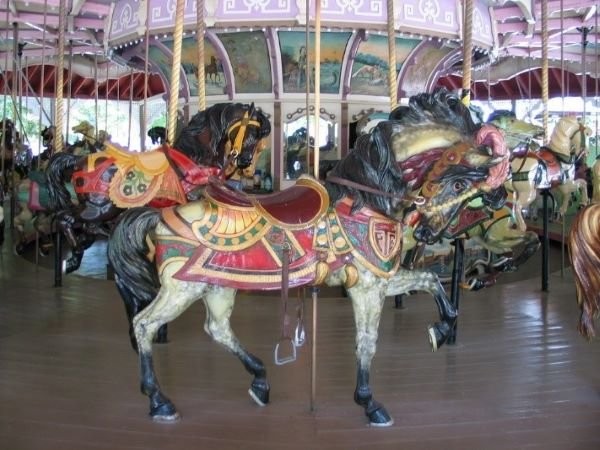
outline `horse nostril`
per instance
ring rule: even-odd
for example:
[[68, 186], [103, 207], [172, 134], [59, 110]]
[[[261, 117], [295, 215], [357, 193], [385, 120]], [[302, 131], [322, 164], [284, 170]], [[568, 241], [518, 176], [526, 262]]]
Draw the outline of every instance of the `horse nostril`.
[[252, 161], [253, 160], [245, 157], [241, 157], [241, 156], [237, 158], [238, 163], [238, 167], [243, 169], [244, 168], [249, 167]]

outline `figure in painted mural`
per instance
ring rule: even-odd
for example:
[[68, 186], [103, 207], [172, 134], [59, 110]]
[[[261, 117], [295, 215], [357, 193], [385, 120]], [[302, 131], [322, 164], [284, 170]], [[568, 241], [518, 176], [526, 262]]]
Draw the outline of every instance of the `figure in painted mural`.
[[221, 75], [223, 72], [223, 66], [221, 60], [215, 57], [216, 56], [211, 56], [210, 60], [210, 64], [205, 65], [205, 76], [207, 81], [214, 83], [220, 83], [222, 79]]
[[299, 50], [298, 57], [298, 69], [296, 80], [298, 88], [304, 87], [306, 83], [306, 75], [307, 55], [307, 51], [305, 46], [301, 46]]

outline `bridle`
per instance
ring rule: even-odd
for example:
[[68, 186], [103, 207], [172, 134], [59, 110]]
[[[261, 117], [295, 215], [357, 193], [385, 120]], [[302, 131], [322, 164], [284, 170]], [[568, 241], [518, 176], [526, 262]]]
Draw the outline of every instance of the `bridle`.
[[[228, 141], [231, 145], [231, 149], [225, 161], [224, 168], [228, 167], [232, 162], [238, 158], [241, 153], [247, 127], [254, 126], [260, 129], [262, 125], [258, 120], [251, 118], [248, 111], [246, 111], [242, 118], [232, 123], [226, 131], [226, 135], [228, 136]], [[237, 134], [235, 135], [235, 139], [232, 139], [232, 135], [237, 129]]]
[[418, 206], [421, 206], [425, 204], [426, 200], [423, 196], [415, 196], [411, 194], [406, 194], [402, 195], [395, 193], [387, 192], [356, 182], [333, 175], [328, 174], [325, 181], [335, 184], [341, 185], [364, 192], [367, 192], [376, 195], [401, 201], [408, 201]]
[[[231, 148], [225, 159], [224, 163], [218, 175], [219, 178], [223, 179], [227, 179], [233, 176], [238, 170], [229, 170], [229, 169], [237, 159], [241, 153], [246, 133], [246, 129], [250, 126], [256, 127], [260, 130], [262, 126], [261, 122], [255, 119], [250, 116], [250, 111], [247, 110], [242, 117], [234, 122], [227, 128], [226, 133], [228, 139], [227, 143], [229, 143]], [[255, 111], [253, 107], [251, 109], [253, 117]], [[231, 136], [236, 132], [235, 139]], [[253, 154], [252, 159], [256, 156]], [[256, 153], [256, 147], [254, 151]]]

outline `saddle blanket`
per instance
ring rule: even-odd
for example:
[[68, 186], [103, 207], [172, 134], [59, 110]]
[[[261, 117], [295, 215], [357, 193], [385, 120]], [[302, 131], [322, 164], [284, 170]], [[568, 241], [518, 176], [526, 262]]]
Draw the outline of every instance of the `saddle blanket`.
[[[301, 178], [296, 186], [289, 189], [299, 189], [303, 200], [310, 199], [312, 214], [301, 213], [303, 203], [293, 192], [283, 191], [281, 195], [287, 208], [275, 207], [277, 203], [273, 198], [267, 199], [268, 209], [261, 203], [259, 196], [249, 196], [245, 201], [236, 193], [236, 200], [222, 201], [227, 197], [222, 191], [217, 195], [208, 195], [203, 200], [183, 206], [162, 210], [162, 222], [173, 234], [157, 236], [156, 261], [160, 270], [172, 260], [186, 261], [173, 277], [180, 280], [211, 283], [238, 289], [276, 290], [282, 287], [282, 270], [286, 254], [289, 259], [289, 287], [320, 283], [327, 274], [357, 260], [379, 276], [390, 278], [399, 268], [402, 234], [401, 223], [365, 208], [357, 212], [351, 212], [351, 201], [343, 201], [330, 208], [327, 192], [318, 181]], [[286, 215], [289, 224], [269, 213], [283, 210], [296, 212], [302, 220], [293, 221], [293, 215]]]

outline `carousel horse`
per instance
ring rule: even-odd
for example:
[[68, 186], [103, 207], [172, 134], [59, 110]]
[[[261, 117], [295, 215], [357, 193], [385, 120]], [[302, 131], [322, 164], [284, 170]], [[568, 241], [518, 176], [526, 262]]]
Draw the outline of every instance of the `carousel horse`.
[[[504, 205], [507, 196], [503, 187], [498, 190], [472, 202], [464, 208], [443, 233], [444, 239], [435, 249], [436, 255], [440, 256], [445, 255], [448, 262], [453, 259], [449, 256], [453, 250], [450, 241], [460, 236], [472, 240], [470, 248], [482, 247], [480, 252], [473, 252], [473, 257], [465, 251], [465, 273], [466, 279], [461, 287], [471, 290], [477, 290], [493, 284], [500, 273], [515, 270], [538, 250], [540, 243], [536, 232], [516, 230], [513, 224], [511, 208]], [[495, 127], [501, 131], [511, 156], [534, 139], [543, 134], [543, 128], [518, 119], [509, 111], [500, 110], [492, 113], [486, 123]], [[415, 266], [417, 261], [424, 253], [423, 242], [405, 256], [404, 263], [408, 266]], [[391, 119], [398, 120], [410, 111], [410, 106], [401, 105], [389, 114]], [[420, 184], [413, 184], [413, 194], [417, 195], [422, 187]], [[410, 174], [410, 168], [405, 166], [405, 173]]]
[[544, 135], [544, 128], [526, 121], [516, 118], [515, 112], [508, 110], [494, 110], [488, 117], [486, 123], [493, 125], [502, 130], [505, 140], [507, 146], [511, 152], [512, 157], [521, 156], [529, 150], [529, 145], [533, 139], [541, 139]]
[[2, 177], [1, 181], [6, 193], [10, 188], [10, 177], [12, 172], [13, 162], [14, 145], [16, 133], [15, 126], [12, 120], [5, 118], [0, 121], [0, 156], [3, 169]]
[[147, 133], [148, 137], [150, 137], [152, 144], [157, 145], [161, 145], [165, 143], [166, 141], [166, 128], [161, 126], [157, 126], [150, 128]]
[[[175, 204], [183, 204], [197, 195], [197, 189], [205, 184], [209, 175], [221, 174], [227, 179], [242, 169], [253, 176], [256, 153], [263, 149], [265, 139], [270, 133], [270, 124], [263, 112], [251, 105], [236, 103], [221, 103], [196, 114], [182, 132], [172, 148], [166, 145], [154, 151], [139, 153], [127, 151], [109, 143], [105, 143], [105, 150], [81, 157], [64, 152], [56, 153], [49, 162], [47, 173], [51, 210], [57, 213], [57, 227], [63, 232], [71, 249], [71, 256], [66, 262], [66, 272], [70, 273], [79, 267], [85, 249], [94, 242], [96, 235], [106, 234], [114, 219], [125, 209], [148, 204], [159, 207]], [[67, 186], [71, 181], [78, 199], [75, 205]]]
[[572, 271], [576, 288], [577, 301], [581, 312], [578, 327], [580, 334], [590, 340], [595, 336], [595, 326], [594, 322], [600, 314], [600, 203], [592, 203], [581, 210], [577, 213], [571, 225], [568, 236], [569, 257], [572, 265]]
[[[252, 377], [249, 394], [261, 407], [269, 402], [269, 387], [263, 362], [245, 349], [229, 326], [237, 289], [274, 290], [305, 285], [344, 285], [353, 305], [356, 328], [357, 381], [354, 398], [373, 426], [390, 426], [393, 422], [385, 407], [374, 399], [369, 382], [370, 366], [375, 353], [379, 322], [385, 297], [415, 284], [412, 275], [398, 264], [402, 243], [402, 217], [411, 224], [415, 238], [429, 243], [437, 240], [448, 223], [469, 200], [502, 186], [508, 170], [508, 152], [502, 150], [502, 137], [496, 128], [486, 126], [470, 132], [452, 125], [425, 120], [417, 124], [389, 121], [380, 123], [370, 134], [359, 137], [355, 148], [329, 174], [325, 185], [307, 176], [301, 177], [293, 187], [271, 195], [253, 196], [229, 189], [220, 182], [209, 184], [202, 199], [185, 205], [162, 209], [136, 208], [123, 213], [109, 240], [109, 260], [116, 273], [116, 282], [130, 312], [133, 341], [140, 359], [142, 392], [150, 398], [150, 416], [157, 421], [173, 421], [180, 418], [176, 408], [162, 391], [153, 368], [152, 342], [158, 328], [177, 317], [197, 300], [202, 299], [207, 309], [204, 331], [238, 357]], [[414, 198], [408, 190], [398, 162], [426, 151], [436, 155], [427, 174], [422, 197]], [[435, 289], [435, 278], [429, 274], [430, 288], [435, 290], [440, 321], [429, 327], [428, 334], [434, 351], [445, 343], [456, 319], [456, 312], [442, 288]], [[439, 135], [425, 149], [411, 137], [425, 133]]]
[[47, 166], [48, 162], [50, 158], [54, 152], [54, 140], [56, 129], [56, 127], [52, 125], [44, 127], [40, 134], [42, 141], [43, 150], [36, 159], [34, 163], [33, 162], [33, 167], [41, 170], [45, 170]]
[[78, 139], [75, 143], [66, 146], [65, 152], [78, 156], [83, 156], [94, 153], [102, 148], [103, 140], [96, 136], [95, 127], [87, 121], [83, 121], [72, 127], [71, 130], [75, 133], [82, 135], [82, 139]]
[[[591, 135], [591, 129], [578, 121], [575, 117], [568, 116], [560, 119], [553, 131], [548, 144], [544, 146], [536, 153], [529, 153], [525, 156], [513, 158], [511, 163], [512, 177], [506, 184], [507, 190], [513, 193], [513, 210], [517, 226], [525, 232], [527, 226], [523, 214], [523, 209], [529, 207], [536, 197], [538, 189], [548, 189], [557, 186], [562, 195], [562, 201], [558, 212], [561, 217], [565, 214], [568, 207], [571, 193], [578, 189], [583, 180], [577, 180], [575, 176], [575, 166], [577, 161], [585, 156], [586, 142], [586, 137]], [[583, 191], [587, 198], [587, 183]]]
[[13, 222], [16, 233], [14, 241], [14, 253], [18, 255], [22, 254], [28, 244], [35, 238], [36, 234], [40, 237], [40, 244], [39, 251], [42, 256], [46, 256], [52, 246], [52, 240], [51, 235], [53, 214], [49, 210], [49, 198], [45, 171], [49, 160], [53, 153], [56, 126], [47, 126], [40, 133], [44, 150], [32, 160], [31, 168], [26, 177], [16, 181], [15, 196], [15, 212]]
[[[47, 256], [52, 245], [52, 224], [54, 216], [51, 210], [46, 174], [43, 170], [31, 170], [26, 178], [17, 183], [15, 195], [15, 213], [13, 221], [16, 234], [14, 241], [14, 253], [18, 255], [22, 254], [28, 244], [38, 235], [40, 240], [39, 252], [41, 256]], [[75, 194], [72, 190], [72, 186], [68, 185], [72, 195], [75, 199]]]

